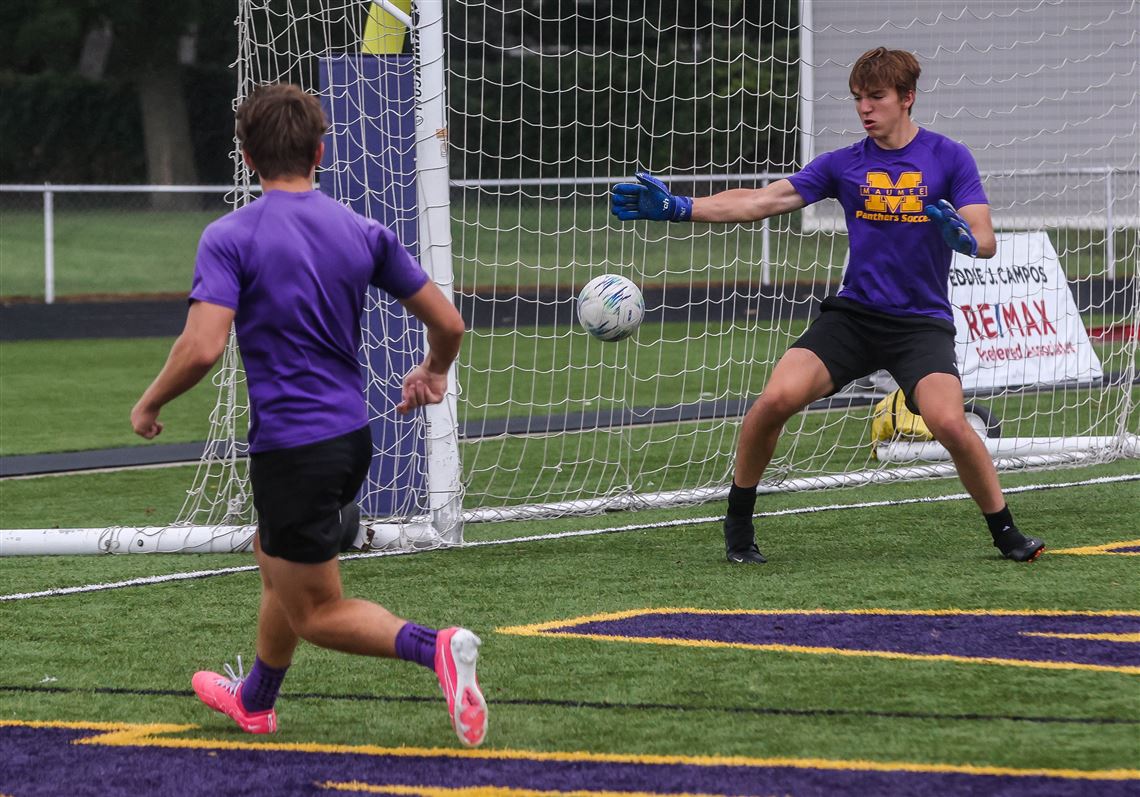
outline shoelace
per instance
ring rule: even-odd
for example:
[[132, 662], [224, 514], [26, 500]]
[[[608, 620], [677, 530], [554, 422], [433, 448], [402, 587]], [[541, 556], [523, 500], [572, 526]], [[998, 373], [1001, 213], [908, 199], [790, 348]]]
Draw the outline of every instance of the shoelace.
[[224, 664], [224, 668], [226, 677], [218, 679], [218, 685], [223, 687], [232, 694], [236, 694], [245, 677], [240, 654], [237, 654], [237, 672], [235, 672], [228, 662]]

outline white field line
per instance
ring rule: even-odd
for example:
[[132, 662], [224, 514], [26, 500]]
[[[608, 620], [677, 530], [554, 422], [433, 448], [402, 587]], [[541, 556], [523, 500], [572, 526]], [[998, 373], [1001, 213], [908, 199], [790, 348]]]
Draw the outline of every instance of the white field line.
[[[50, 589], [40, 591], [0, 595], [0, 602], [61, 596], [211, 577], [258, 570], [256, 565], [250, 565], [136, 578], [120, 581]], [[723, 515], [710, 516], [583, 530], [464, 543], [464, 548], [542, 541], [636, 531], [663, 529], [689, 525], [721, 522]], [[965, 492], [950, 495], [793, 508], [755, 514], [757, 518], [775, 517], [823, 512], [936, 503], [970, 499]], [[1140, 474], [1127, 474], [1119, 476], [1101, 477], [1079, 481], [1019, 486], [1003, 489], [1004, 493], [1011, 494], [1136, 481], [1140, 481]], [[412, 551], [396, 550], [345, 555], [342, 561], [390, 556], [407, 555]]]

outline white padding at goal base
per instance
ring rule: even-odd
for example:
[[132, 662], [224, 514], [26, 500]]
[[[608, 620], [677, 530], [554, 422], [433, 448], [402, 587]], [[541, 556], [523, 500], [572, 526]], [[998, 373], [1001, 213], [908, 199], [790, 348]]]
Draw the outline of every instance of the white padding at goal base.
[[[1140, 439], [1135, 435], [1118, 436], [1032, 437], [982, 438], [992, 457], [1022, 457], [1069, 453], [1096, 450], [1111, 450], [1121, 456], [1140, 456]], [[917, 461], [942, 462], [951, 460], [949, 452], [938, 442], [908, 442], [896, 441], [877, 446], [878, 461], [895, 463]]]
[[[256, 525], [237, 526], [183, 526], [0, 530], [0, 556], [125, 554], [130, 553], [231, 553], [252, 552]], [[363, 547], [367, 544], [372, 550], [423, 550], [441, 547], [442, 541], [428, 521], [403, 524], [367, 523], [357, 541], [357, 546]]]
[[7, 530], [0, 532], [0, 556], [31, 555], [84, 555], [106, 553], [220, 553], [252, 551], [252, 537], [256, 526], [240, 526], [132, 527]]

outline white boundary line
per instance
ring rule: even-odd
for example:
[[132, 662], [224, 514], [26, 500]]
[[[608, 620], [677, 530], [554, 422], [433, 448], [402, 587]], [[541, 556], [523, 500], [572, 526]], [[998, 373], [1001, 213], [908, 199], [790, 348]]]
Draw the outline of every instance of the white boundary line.
[[256, 565], [188, 572], [135, 578], [122, 581], [110, 582], [73, 587], [57, 588], [34, 592], [0, 595], [0, 602], [46, 597], [53, 597], [121, 588], [195, 579], [241, 572], [258, 570]]
[[[60, 596], [204, 578], [258, 570], [256, 565], [250, 565], [136, 578], [127, 580], [4, 595], [0, 595], [0, 602]], [[688, 525], [721, 522], [723, 515], [655, 522], [503, 539], [472, 542], [457, 547], [465, 548], [522, 543], [636, 531], [662, 529]], [[967, 493], [956, 493], [951, 495], [792, 508], [760, 513], [756, 517], [775, 517], [823, 512], [945, 502], [970, 499]], [[1081, 481], [1028, 485], [1003, 489], [1004, 493], [1009, 494], [1127, 482], [1140, 481], [1140, 474], [1127, 474], [1119, 476], [1101, 477]], [[409, 554], [413, 551], [398, 550], [346, 555], [340, 560], [347, 561]]]

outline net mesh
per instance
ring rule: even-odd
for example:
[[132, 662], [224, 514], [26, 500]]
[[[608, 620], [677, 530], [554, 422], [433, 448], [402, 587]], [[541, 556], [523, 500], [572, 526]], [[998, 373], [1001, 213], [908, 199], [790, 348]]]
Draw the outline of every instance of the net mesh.
[[[701, 195], [732, 187], [758, 187], [792, 173], [812, 155], [855, 142], [861, 136], [847, 90], [847, 73], [860, 52], [880, 44], [915, 51], [923, 68], [915, 121], [968, 144], [979, 162], [999, 232], [1043, 235], [1047, 241], [1013, 266], [1044, 269], [1054, 251], [1064, 294], [1052, 324], [1074, 323], [1089, 335], [1080, 368], [1037, 370], [1029, 384], [980, 379], [970, 399], [999, 420], [1003, 440], [1085, 437], [1084, 452], [1045, 459], [1012, 449], [994, 451], [1003, 467], [1047, 467], [1135, 454], [1126, 443], [1137, 431], [1138, 207], [1140, 7], [1126, 1], [957, 0], [909, 4], [858, 4], [833, 0], [667, 3], [453, 2], [445, 4], [453, 291], [470, 330], [459, 363], [458, 425], [465, 515], [468, 521], [705, 500], [723, 494], [730, 478], [739, 421], [776, 362], [842, 277], [847, 242], [834, 202], [749, 225], [619, 223], [608, 212], [609, 186], [643, 169], [664, 177], [676, 194]], [[949, 472], [942, 466], [872, 456], [869, 434], [873, 404], [885, 393], [882, 380], [868, 378], [791, 420], [763, 484], [772, 490], [827, 486]], [[370, 3], [299, 3], [243, 1], [239, 18], [239, 101], [257, 83], [287, 79], [317, 93], [322, 58], [358, 54], [369, 34]], [[250, 516], [241, 444], [246, 410], [236, 352], [231, 350], [221, 380], [213, 437], [181, 521], [198, 524], [231, 523]], [[603, 273], [623, 274], [643, 288], [648, 315], [635, 337], [616, 344], [591, 339], [574, 320], [574, 296], [589, 279]], [[364, 337], [374, 351], [420, 351], [419, 331], [401, 321], [398, 336], [375, 326]], [[378, 440], [377, 458], [400, 456], [418, 472], [430, 467], [426, 457]], [[387, 187], [371, 182], [359, 186], [370, 213], [381, 213]], [[235, 154], [236, 203], [246, 201], [250, 177]], [[1034, 281], [1011, 282], [1009, 300], [1032, 302]], [[427, 511], [419, 496], [396, 513], [407, 520]], [[371, 371], [368, 379], [390, 385], [402, 374]], [[359, 136], [391, 120], [361, 118]], [[964, 295], [954, 303], [980, 307], [987, 295]], [[399, 50], [415, 58], [413, 35]]]

